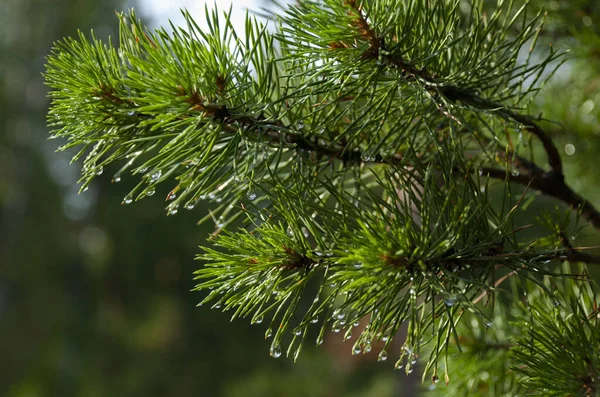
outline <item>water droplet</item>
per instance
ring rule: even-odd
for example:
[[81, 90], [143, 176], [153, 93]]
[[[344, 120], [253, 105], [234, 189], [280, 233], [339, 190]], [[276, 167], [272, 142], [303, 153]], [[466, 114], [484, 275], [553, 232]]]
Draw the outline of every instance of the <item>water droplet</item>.
[[444, 302], [446, 306], [451, 307], [456, 303], [456, 298], [454, 297], [444, 298]]
[[156, 181], [161, 178], [162, 172], [161, 170], [157, 170], [151, 174], [151, 179], [152, 181]]
[[433, 383], [436, 384], [439, 382], [439, 377], [437, 375], [433, 375], [432, 378], [431, 377]]
[[351, 339], [352, 337], [352, 330], [351, 328], [349, 329], [348, 330], [344, 336], [343, 340], [345, 341]]
[[272, 335], [272, 330], [273, 329], [269, 328], [265, 331], [265, 339], [267, 339], [271, 337]]
[[275, 358], [279, 358], [281, 355], [281, 348], [279, 344], [274, 344], [276, 345], [272, 345], [270, 349], [270, 353], [271, 357]]
[[151, 196], [155, 194], [155, 188], [152, 188], [148, 190], [147, 189], [146, 194], [147, 196]]
[[513, 169], [511, 173], [512, 173], [513, 176], [518, 176], [520, 175], [520, 171], [519, 170], [515, 168], [516, 169]]
[[139, 175], [140, 174], [143, 174], [147, 172], [148, 168], [149, 167], [144, 167], [138, 170]]
[[259, 324], [263, 322], [264, 318], [264, 316], [262, 315], [260, 315], [254, 319], [253, 323], [255, 324]]
[[343, 311], [339, 311], [336, 316], [337, 319], [339, 320], [343, 320], [345, 317], [345, 313]]
[[341, 327], [340, 323], [336, 322], [332, 325], [332, 331], [336, 333], [340, 332], [341, 328]]
[[168, 213], [169, 215], [173, 215], [177, 214], [178, 210], [178, 208], [176, 207], [174, 207], [170, 209]]
[[561, 304], [560, 300], [556, 299], [553, 299], [553, 304], [556, 308], [557, 307], [561, 306]]
[[103, 168], [104, 167], [100, 166], [96, 168], [94, 172], [96, 176], [97, 175], [101, 175], [103, 172]]
[[302, 227], [301, 230], [304, 237], [307, 238], [310, 236], [308, 229], [306, 227]]
[[297, 336], [300, 336], [302, 333], [303, 332], [302, 329], [298, 329], [294, 330], [293, 334]]
[[383, 336], [382, 339], [383, 342], [387, 342], [389, 339], [389, 334], [388, 336], [387, 334]]
[[484, 326], [487, 328], [491, 327], [493, 325], [491, 321], [486, 320], [484, 323]]
[[353, 355], [357, 355], [361, 353], [361, 349], [359, 344], [356, 344], [353, 349], [352, 353]]
[[214, 304], [212, 308], [216, 309], [220, 309], [221, 308], [221, 304], [220, 302], [216, 302], [218, 303]]
[[384, 350], [383, 350], [379, 353], [378, 357], [378, 361], [383, 361], [387, 360], [387, 352]]
[[363, 267], [363, 264], [360, 262], [355, 262], [353, 266], [355, 267], [353, 268], [359, 269]]
[[195, 207], [195, 203], [192, 201], [189, 202], [185, 204], [185, 209], [190, 210], [191, 210]]
[[411, 366], [407, 366], [406, 371], [407, 374], [411, 374], [413, 371], [413, 367]]
[[364, 346], [364, 351], [365, 353], [369, 353], [372, 349], [371, 342], [369, 341], [367, 341]]
[[167, 200], [171, 201], [175, 199], [177, 197], [176, 193], [173, 193], [173, 192], [169, 194], [167, 198]]
[[246, 196], [247, 196], [247, 198], [251, 201], [255, 200], [257, 198], [257, 194], [251, 191], [249, 191]]
[[115, 176], [113, 180], [116, 184], [117, 183], [121, 181], [121, 177], [119, 176]]
[[127, 115], [131, 117], [135, 116], [136, 112], [132, 110], [128, 112], [127, 111]]
[[352, 325], [354, 326], [352, 327], [358, 327], [359, 325], [359, 321], [355, 321]]
[[403, 368], [404, 364], [402, 357], [401, 359], [400, 359], [395, 363], [394, 368], [397, 370], [399, 370]]
[[128, 196], [129, 197], [125, 197], [124, 202], [123, 200], [124, 204], [128, 204], [132, 203], [133, 199], [132, 201], [132, 198]]
[[82, 192], [86, 192], [87, 191], [89, 187], [87, 186], [84, 188], [83, 188]]
[[320, 334], [317, 338], [316, 343], [317, 346], [320, 346], [323, 342], [323, 335]]
[[309, 321], [313, 324], [317, 323], [319, 321], [318, 317], [315, 317], [313, 318]]

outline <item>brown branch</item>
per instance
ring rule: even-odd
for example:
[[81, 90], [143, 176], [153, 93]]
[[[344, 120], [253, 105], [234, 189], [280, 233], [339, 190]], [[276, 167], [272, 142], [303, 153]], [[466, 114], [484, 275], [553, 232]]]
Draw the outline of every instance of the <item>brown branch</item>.
[[[561, 158], [558, 150], [551, 138], [537, 123], [533, 117], [520, 114], [502, 105], [480, 97], [475, 91], [453, 86], [439, 86], [436, 82], [436, 76], [424, 68], [420, 69], [404, 60], [398, 55], [391, 54], [385, 57], [385, 61], [394, 68], [401, 70], [403, 75], [413, 78], [418, 77], [427, 84], [433, 93], [442, 95], [452, 102], [459, 101], [481, 110], [487, 110], [502, 117], [522, 124], [524, 128], [539, 139], [545, 150], [551, 170], [546, 173], [533, 162], [520, 158], [518, 159], [524, 167], [528, 169], [530, 175], [516, 175], [508, 174], [503, 170], [491, 168], [484, 168], [483, 173], [493, 178], [500, 179], [508, 178], [511, 182], [518, 183], [532, 188], [555, 198], [576, 209], [580, 209], [583, 215], [596, 229], [600, 230], [600, 212], [587, 200], [576, 193], [565, 183]], [[385, 45], [383, 37], [378, 37], [374, 30], [370, 27], [362, 10], [357, 4], [355, 0], [346, 0], [345, 4], [351, 7], [357, 16], [357, 24], [361, 30], [361, 35], [368, 39], [370, 46], [367, 55], [380, 54]], [[451, 115], [443, 109], [439, 109], [443, 114]]]

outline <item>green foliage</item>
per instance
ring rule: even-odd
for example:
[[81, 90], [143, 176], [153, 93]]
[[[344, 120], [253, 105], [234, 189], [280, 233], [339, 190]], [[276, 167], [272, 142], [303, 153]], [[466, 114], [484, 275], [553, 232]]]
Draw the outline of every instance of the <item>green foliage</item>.
[[[275, 33], [249, 17], [242, 36], [231, 25], [230, 14], [207, 13], [208, 31], [203, 31], [186, 13], [187, 29], [148, 31], [134, 15], [122, 16], [118, 46], [83, 36], [58, 43], [49, 58], [46, 76], [53, 102], [49, 118], [55, 137], [68, 139], [63, 149], [79, 147], [75, 160], [83, 158], [82, 189], [113, 163], [126, 163], [114, 175], [117, 182], [129, 167], [142, 181], [123, 199], [125, 204], [154, 194], [158, 183], [176, 183], [167, 197], [169, 215], [207, 199], [216, 206], [203, 220], [213, 219], [217, 228], [199, 258], [208, 263], [196, 272], [197, 290], [210, 290], [203, 302], [233, 312], [232, 318], [251, 317], [253, 323], [270, 322], [265, 337], [272, 337], [271, 356], [298, 356], [311, 324], [319, 325], [317, 344], [321, 343], [329, 326], [347, 339], [359, 332], [351, 352], [367, 353], [380, 341], [379, 360], [386, 360], [394, 338], [404, 326], [408, 330], [399, 352], [394, 352], [396, 367], [411, 373], [419, 358], [423, 358], [424, 374], [437, 382], [439, 363], [443, 361], [446, 381], [455, 352], [468, 351], [460, 360], [483, 356], [467, 353], [504, 345], [512, 336], [507, 320], [515, 315], [514, 333], [522, 332], [523, 319], [533, 315], [541, 331], [531, 331], [531, 345], [521, 341], [512, 359], [501, 350], [484, 356], [489, 369], [475, 381], [458, 383], [470, 391], [483, 389], [497, 396], [540, 387], [560, 393], [581, 384], [583, 367], [564, 374], [566, 388], [537, 382], [544, 367], [527, 352], [553, 353], [539, 335], [553, 335], [538, 306], [521, 305], [518, 314], [509, 308], [522, 296], [550, 295], [549, 279], [573, 277], [567, 269], [553, 270], [559, 262], [590, 259], [568, 243], [573, 227], [570, 215], [539, 218], [549, 230], [541, 240], [517, 233], [528, 227], [517, 217], [535, 196], [526, 190], [514, 195], [513, 181], [580, 207], [579, 213], [594, 223], [598, 213], [564, 184], [560, 155], [536, 119], [524, 113], [534, 94], [557, 67], [561, 55], [553, 50], [535, 50], [545, 14], [528, 15], [528, 7], [500, 1], [491, 13], [484, 12], [484, 2], [372, 0], [298, 1], [275, 19]], [[492, 310], [481, 296], [494, 297], [510, 277], [511, 299], [497, 299]], [[490, 388], [486, 384], [515, 364], [520, 373]], [[595, 323], [587, 321], [572, 331], [593, 339]], [[596, 297], [586, 300], [588, 309], [571, 307], [561, 315], [588, 313]], [[545, 150], [550, 172], [534, 162], [541, 149]], [[496, 179], [503, 196], [498, 202], [487, 191]], [[587, 382], [589, 393], [595, 393], [597, 378]], [[564, 300], [573, 296], [573, 289], [563, 289]], [[486, 332], [497, 321], [498, 331]]]

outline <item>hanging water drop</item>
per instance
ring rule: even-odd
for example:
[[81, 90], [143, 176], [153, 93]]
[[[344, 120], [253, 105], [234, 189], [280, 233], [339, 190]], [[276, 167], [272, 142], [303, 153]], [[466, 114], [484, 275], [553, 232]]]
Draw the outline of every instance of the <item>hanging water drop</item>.
[[313, 324], [315, 324], [319, 321], [318, 317], [314, 317], [314, 318], [309, 321]]
[[433, 375], [432, 378], [432, 383], [437, 384], [439, 381], [439, 377], [437, 375]]
[[403, 359], [401, 358], [395, 363], [394, 368], [394, 369], [399, 370], [403, 368], [404, 364]]
[[270, 349], [270, 353], [271, 357], [275, 358], [279, 358], [281, 355], [281, 348], [279, 344], [274, 344], [276, 345], [272, 345]]
[[323, 335], [321, 334], [317, 337], [316, 344], [318, 346], [320, 346], [323, 342]]
[[172, 192], [168, 195], [167, 200], [171, 201], [175, 199], [177, 197], [176, 193]]
[[454, 297], [449, 297], [444, 299], [444, 302], [446, 306], [451, 307], [456, 303], [456, 298]]
[[379, 353], [378, 357], [378, 361], [383, 361], [387, 360], [387, 352], [384, 350], [383, 350]]
[[144, 167], [138, 170], [139, 175], [140, 174], [143, 174], [147, 172], [148, 168], [149, 167]]
[[152, 181], [156, 181], [161, 178], [162, 172], [161, 170], [157, 170], [151, 174], [151, 179]]
[[177, 214], [178, 210], [179, 209], [175, 206], [171, 208], [168, 213], [169, 215], [173, 215]]
[[94, 172], [97, 176], [101, 175], [103, 172], [103, 168], [104, 167], [100, 166], [96, 168]]
[[364, 351], [365, 353], [369, 353], [372, 349], [371, 342], [369, 341], [367, 341], [364, 346]]
[[262, 323], [264, 319], [264, 316], [262, 315], [260, 315], [254, 319], [253, 323], [258, 324]]
[[149, 196], [151, 196], [155, 194], [155, 188], [150, 188], [150, 189], [146, 191], [146, 195]]
[[515, 169], [512, 170], [511, 174], [514, 176], [518, 176], [520, 175], [520, 171], [519, 170], [515, 168]]
[[126, 196], [123, 202], [125, 204], [129, 204], [133, 201], [131, 197], [128, 196], [127, 198]]
[[121, 177], [119, 176], [115, 176], [113, 180], [116, 184], [117, 183], [121, 181]]
[[186, 202], [185, 209], [190, 210], [191, 210], [195, 207], [195, 203], [192, 201], [191, 201], [187, 203]]
[[267, 339], [271, 337], [272, 335], [272, 330], [273, 329], [269, 328], [265, 331], [265, 339]]
[[246, 196], [247, 196], [247, 198], [251, 201], [255, 200], [257, 198], [257, 194], [251, 191], [249, 191]]
[[300, 336], [302, 333], [302, 329], [297, 329], [295, 330], [294, 330], [293, 334], [296, 336]]
[[360, 344], [359, 346], [358, 344], [354, 346], [352, 353], [353, 355], [357, 355], [361, 353], [361, 351]]
[[341, 328], [341, 325], [337, 322], [335, 322], [332, 326], [332, 330], [335, 334], [336, 333], [340, 332]]

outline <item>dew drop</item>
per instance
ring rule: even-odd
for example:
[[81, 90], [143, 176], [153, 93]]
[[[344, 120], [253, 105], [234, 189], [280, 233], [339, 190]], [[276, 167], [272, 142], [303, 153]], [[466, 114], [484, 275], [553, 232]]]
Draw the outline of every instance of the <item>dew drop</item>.
[[279, 358], [281, 355], [281, 348], [279, 344], [274, 344], [276, 345], [272, 345], [270, 349], [270, 353], [271, 357], [275, 358]]
[[125, 197], [124, 202], [123, 200], [124, 204], [128, 204], [132, 203], [133, 199], [132, 201], [132, 198], [128, 196], [129, 197]]
[[302, 227], [301, 230], [304, 237], [307, 238], [310, 236], [308, 229], [306, 227]]
[[317, 338], [316, 343], [317, 346], [320, 346], [323, 342], [323, 335], [319, 335]]
[[335, 333], [339, 333], [341, 329], [341, 327], [340, 323], [336, 322], [335, 322], [332, 327], [332, 331]]
[[149, 167], [144, 167], [138, 170], [139, 175], [140, 174], [143, 174], [147, 172], [148, 168]]
[[148, 190], [147, 189], [146, 194], [147, 196], [151, 196], [155, 194], [155, 188], [152, 188]]
[[431, 379], [432, 381], [432, 383], [437, 384], [439, 381], [439, 377], [437, 375], [433, 375]]
[[363, 267], [363, 264], [360, 262], [355, 262], [353, 266], [355, 267], [353, 268], [359, 269]]
[[300, 336], [302, 333], [303, 332], [302, 329], [298, 329], [294, 330], [293, 334], [297, 336]]
[[96, 176], [97, 174], [98, 176], [102, 174], [103, 172], [103, 168], [104, 167], [100, 166], [96, 168], [94, 172]]
[[173, 215], [177, 214], [178, 210], [177, 207], [174, 207], [170, 209], [168, 213], [169, 215]]
[[192, 201], [191, 201], [187, 203], [186, 202], [185, 209], [190, 210], [191, 210], [195, 207], [195, 203]]
[[151, 179], [152, 181], [156, 181], [161, 178], [162, 172], [161, 170], [157, 170], [151, 174]]
[[511, 173], [512, 173], [513, 176], [518, 176], [520, 175], [520, 171], [519, 170], [515, 168], [516, 169], [513, 169]]
[[257, 198], [257, 194], [251, 191], [249, 191], [246, 196], [247, 196], [247, 198], [251, 201], [255, 200]]
[[387, 360], [387, 352], [384, 350], [383, 350], [379, 353], [378, 357], [378, 361], [383, 361]]
[[353, 355], [357, 355], [361, 353], [361, 351], [360, 344], [359, 346], [358, 344], [354, 346], [352, 353]]
[[121, 181], [121, 177], [119, 176], [115, 176], [113, 180], [116, 184], [117, 183]]
[[372, 349], [371, 342], [369, 341], [367, 341], [364, 346], [364, 351], [365, 353], [369, 353]]
[[446, 306], [451, 307], [456, 303], [456, 298], [452, 297], [451, 297], [444, 299], [444, 302]]
[[262, 323], [264, 319], [264, 316], [262, 315], [260, 315], [254, 319], [253, 323], [258, 324]]
[[313, 324], [315, 324], [319, 321], [318, 317], [314, 317], [314, 318], [309, 321]]
[[395, 363], [394, 368], [397, 370], [399, 370], [403, 368], [404, 364], [402, 357], [401, 359], [400, 359]]
[[265, 339], [267, 339], [271, 337], [272, 335], [272, 330], [273, 329], [269, 328], [265, 331]]

